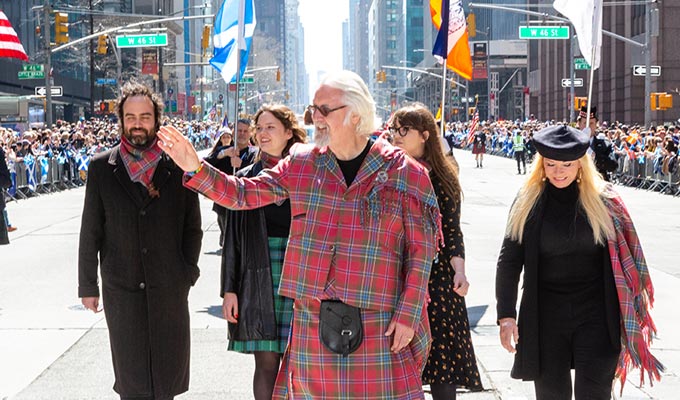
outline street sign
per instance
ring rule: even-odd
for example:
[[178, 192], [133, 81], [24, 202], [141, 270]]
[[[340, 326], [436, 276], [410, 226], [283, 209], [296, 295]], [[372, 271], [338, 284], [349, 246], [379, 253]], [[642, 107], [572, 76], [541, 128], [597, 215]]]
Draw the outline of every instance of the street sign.
[[167, 46], [168, 42], [166, 33], [159, 34], [137, 35], [130, 35], [116, 36], [116, 43], [117, 47], [122, 48], [145, 47], [150, 47]]
[[574, 69], [577, 70], [589, 70], [590, 66], [587, 61], [583, 58], [578, 58], [574, 59]]
[[108, 85], [115, 85], [117, 84], [117, 80], [114, 78], [97, 78], [95, 82], [95, 83], [97, 86]]
[[44, 71], [18, 71], [18, 79], [22, 80], [29, 79], [44, 79], [45, 75]]
[[519, 26], [519, 39], [569, 39], [570, 35], [570, 30], [569, 26], [559, 26]]
[[25, 64], [23, 65], [22, 66], [22, 71], [37, 71], [44, 72], [44, 65], [40, 64]]
[[[572, 80], [568, 78], [565, 78], [561, 80], [561, 86], [564, 87], [571, 87], [572, 85]], [[574, 79], [573, 80], [573, 86], [576, 87], [583, 87], [583, 79], [581, 78], [576, 78]]]
[[240, 83], [252, 83], [254, 82], [254, 78], [251, 76], [244, 76], [240, 81]]
[[[646, 66], [644, 65], [634, 65], [633, 68], [633, 75], [636, 76], [645, 76], [646, 74]], [[661, 74], [661, 67], [659, 66], [650, 66], [650, 70], [651, 76], [660, 76]]]
[[[51, 89], [51, 96], [57, 97], [63, 95], [63, 87], [61, 86], [52, 86]], [[46, 96], [46, 91], [47, 93], [46, 87], [42, 86], [38, 87], [35, 87], [35, 95], [38, 96]]]

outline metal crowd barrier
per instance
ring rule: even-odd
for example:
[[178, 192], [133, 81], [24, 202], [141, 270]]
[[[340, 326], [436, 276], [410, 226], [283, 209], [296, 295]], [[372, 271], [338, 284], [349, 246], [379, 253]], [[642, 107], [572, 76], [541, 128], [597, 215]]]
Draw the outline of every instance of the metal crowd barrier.
[[46, 174], [43, 174], [43, 167], [40, 161], [41, 157], [37, 157], [31, 174], [29, 177], [29, 169], [24, 161], [15, 162], [15, 173], [13, 173], [14, 183], [6, 192], [10, 198], [16, 200], [53, 192], [81, 186], [85, 183], [78, 170], [75, 160], [71, 160], [61, 165], [56, 157], [52, 157], [48, 159]]
[[[674, 170], [664, 173], [663, 162], [655, 168], [654, 161], [654, 156], [646, 155], [644, 157], [632, 159], [626, 154], [618, 154], [618, 161], [619, 165], [616, 171], [610, 174], [610, 180], [614, 183], [675, 196], [680, 196], [680, 156], [673, 156], [677, 158]], [[494, 140], [487, 138], [486, 154], [509, 158], [513, 158], [513, 152], [506, 149], [503, 140]], [[467, 150], [471, 151], [471, 146], [466, 146]]]

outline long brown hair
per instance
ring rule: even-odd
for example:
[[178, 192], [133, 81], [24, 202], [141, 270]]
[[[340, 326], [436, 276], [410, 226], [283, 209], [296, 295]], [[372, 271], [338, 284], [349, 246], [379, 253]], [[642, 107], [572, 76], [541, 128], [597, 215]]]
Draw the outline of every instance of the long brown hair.
[[283, 158], [287, 156], [291, 147], [296, 143], [305, 143], [307, 136], [306, 130], [299, 126], [297, 118], [294, 112], [286, 106], [281, 104], [265, 104], [257, 111], [253, 119], [253, 124], [257, 124], [259, 118], [263, 112], [269, 112], [278, 120], [282, 123], [285, 129], [290, 129], [292, 133], [292, 137], [288, 141], [282, 153]]
[[392, 118], [392, 123], [398, 122], [400, 126], [409, 126], [417, 130], [421, 133], [427, 131], [429, 135], [425, 143], [423, 159], [432, 169], [434, 173], [440, 180], [447, 195], [460, 203], [462, 196], [462, 191], [459, 180], [458, 173], [458, 167], [453, 159], [446, 157], [443, 148], [437, 125], [434, 117], [430, 111], [423, 105], [419, 103], [414, 103], [401, 108], [395, 112]]

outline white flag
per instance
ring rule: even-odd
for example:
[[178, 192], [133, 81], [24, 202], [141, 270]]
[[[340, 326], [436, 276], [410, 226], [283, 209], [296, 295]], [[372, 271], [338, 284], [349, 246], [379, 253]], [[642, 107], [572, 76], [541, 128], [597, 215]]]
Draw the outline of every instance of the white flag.
[[573, 25], [575, 30], [582, 55], [594, 71], [600, 64], [600, 58], [602, 38], [602, 0], [554, 0], [553, 7], [558, 11], [569, 19]]

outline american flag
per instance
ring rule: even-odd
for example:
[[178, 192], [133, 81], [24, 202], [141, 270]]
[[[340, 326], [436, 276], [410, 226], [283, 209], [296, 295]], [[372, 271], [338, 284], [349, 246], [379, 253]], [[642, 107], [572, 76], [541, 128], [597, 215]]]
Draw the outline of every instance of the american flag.
[[10, 22], [4, 12], [0, 11], [0, 57], [5, 58], [16, 58], [27, 62], [29, 59], [21, 43], [20, 42], [15, 30], [11, 26]]
[[475, 110], [469, 129], [466, 143], [468, 144], [472, 143], [472, 139], [473, 139], [477, 129], [477, 127], [479, 123], [479, 117], [477, 109], [475, 107]]

